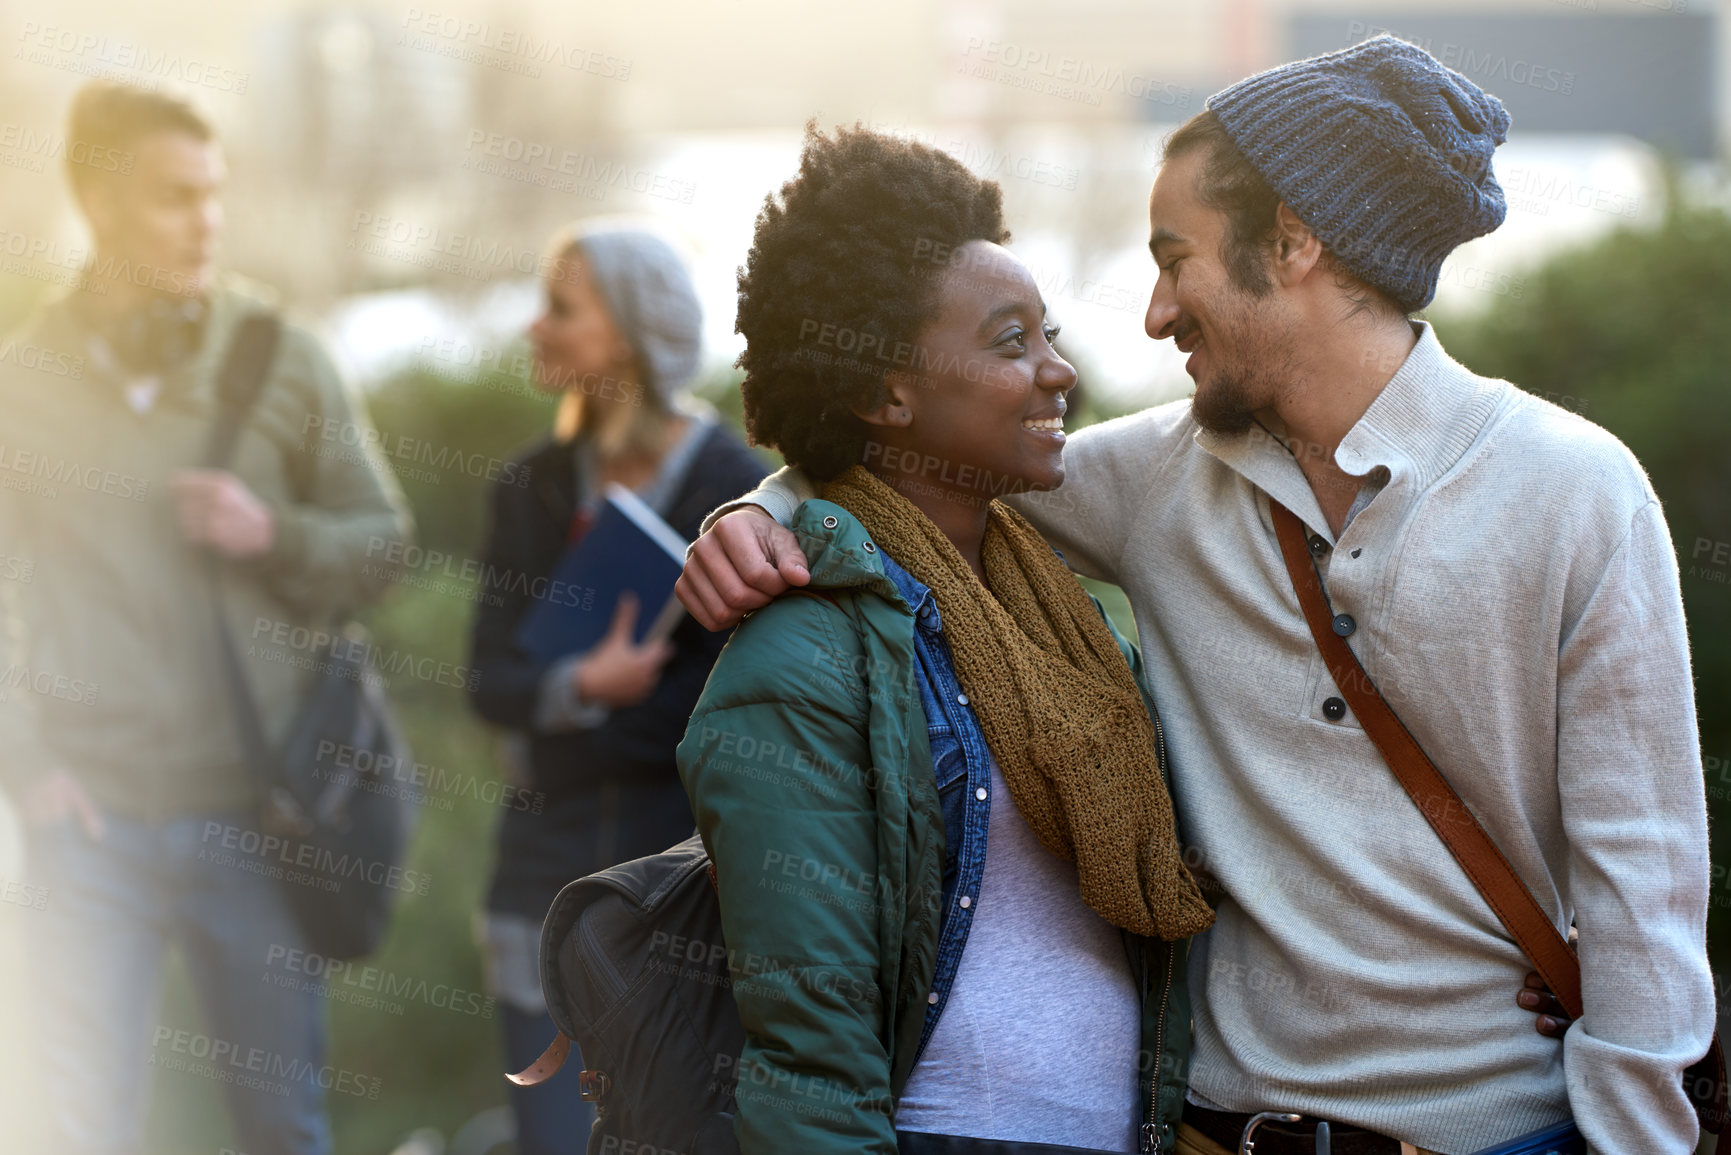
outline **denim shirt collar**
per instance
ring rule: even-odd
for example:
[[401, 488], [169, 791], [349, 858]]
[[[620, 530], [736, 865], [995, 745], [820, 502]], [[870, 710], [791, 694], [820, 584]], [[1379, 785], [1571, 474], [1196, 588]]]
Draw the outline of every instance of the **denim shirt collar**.
[[926, 634], [941, 632], [942, 623], [935, 597], [927, 586], [911, 575], [885, 552], [879, 554], [882, 561], [884, 572], [913, 611], [918, 626]]

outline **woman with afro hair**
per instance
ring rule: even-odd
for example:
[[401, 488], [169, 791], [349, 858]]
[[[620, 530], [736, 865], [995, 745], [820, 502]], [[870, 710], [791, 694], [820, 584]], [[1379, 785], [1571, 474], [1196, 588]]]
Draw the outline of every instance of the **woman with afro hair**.
[[796, 1153], [1171, 1151], [1190, 1039], [1184, 976], [1187, 941], [1213, 918], [1181, 858], [1165, 778], [1163, 736], [1134, 651], [1042, 538], [997, 496], [1055, 489], [1063, 479], [1063, 416], [1077, 373], [1058, 353], [1035, 279], [1007, 249], [999, 189], [937, 150], [867, 130], [808, 131], [798, 175], [766, 202], [737, 288], [748, 431], [824, 486], [794, 517], [811, 578], [742, 622], [715, 666], [678, 751], [679, 769], [712, 862], [746, 1045], [739, 1064], [734, 1128], [744, 1155]]

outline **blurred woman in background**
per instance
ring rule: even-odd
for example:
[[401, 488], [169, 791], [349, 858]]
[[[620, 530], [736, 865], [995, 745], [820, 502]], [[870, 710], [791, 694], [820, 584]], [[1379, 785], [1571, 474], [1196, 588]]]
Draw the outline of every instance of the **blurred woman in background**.
[[[603, 641], [548, 663], [532, 659], [514, 643], [520, 624], [567, 548], [587, 532], [610, 482], [629, 488], [683, 536], [694, 538], [707, 511], [757, 483], [767, 470], [710, 409], [684, 393], [700, 366], [701, 311], [686, 265], [666, 240], [640, 228], [594, 223], [562, 229], [550, 242], [544, 275], [545, 308], [530, 330], [538, 385], [561, 396], [552, 434], [526, 451], [494, 489], [481, 599], [472, 632], [473, 705], [485, 720], [510, 731], [511, 773], [520, 779], [522, 806], [505, 810], [482, 930], [489, 986], [502, 1008], [507, 1069], [526, 1068], [555, 1036], [540, 989], [536, 950], [543, 916], [564, 883], [623, 861], [660, 851], [690, 835], [694, 824], [675, 766], [675, 748], [727, 633], [710, 633], [687, 617], [667, 640], [633, 641], [637, 614], [658, 611], [623, 600]], [[571, 1063], [545, 1087], [510, 1089], [521, 1155], [550, 1155], [583, 1151], [593, 1115], [575, 1088], [581, 1063]]]

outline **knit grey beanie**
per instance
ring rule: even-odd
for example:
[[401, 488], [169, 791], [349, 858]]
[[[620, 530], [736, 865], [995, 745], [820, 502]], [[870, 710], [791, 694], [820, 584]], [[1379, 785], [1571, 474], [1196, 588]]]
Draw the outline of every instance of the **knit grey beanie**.
[[1415, 45], [1384, 34], [1343, 50], [1283, 65], [1249, 77], [1210, 97], [1206, 104], [1247, 159], [1297, 215], [1353, 274], [1389, 295], [1406, 313], [1420, 310], [1432, 299], [1443, 259], [1459, 244], [1497, 229], [1506, 215], [1505, 197], [1492, 172], [1492, 153], [1505, 140], [1510, 119], [1501, 102]]
[[634, 350], [648, 387], [669, 405], [697, 374], [702, 357], [702, 309], [685, 261], [666, 239], [640, 226], [603, 221], [580, 223], [569, 230], [572, 242], [580, 249], [587, 270], [620, 332]]

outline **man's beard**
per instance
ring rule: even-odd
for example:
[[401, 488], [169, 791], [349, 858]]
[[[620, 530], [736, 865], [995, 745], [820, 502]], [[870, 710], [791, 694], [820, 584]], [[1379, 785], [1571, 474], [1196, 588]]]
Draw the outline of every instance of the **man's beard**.
[[1258, 379], [1263, 375], [1250, 371], [1227, 371], [1216, 376], [1206, 390], [1198, 389], [1192, 400], [1192, 414], [1198, 425], [1217, 434], [1233, 435], [1245, 432], [1254, 422], [1254, 413], [1266, 405], [1259, 399], [1267, 395], [1267, 383]]
[[1234, 364], [1227, 364], [1225, 349], [1210, 348], [1217, 365], [1205, 389], [1200, 383], [1192, 400], [1192, 414], [1199, 426], [1217, 434], [1233, 435], [1245, 432], [1255, 421], [1256, 412], [1271, 407], [1290, 382], [1290, 357], [1281, 341], [1270, 338], [1247, 318], [1236, 318], [1224, 327], [1223, 339], [1234, 352]]

